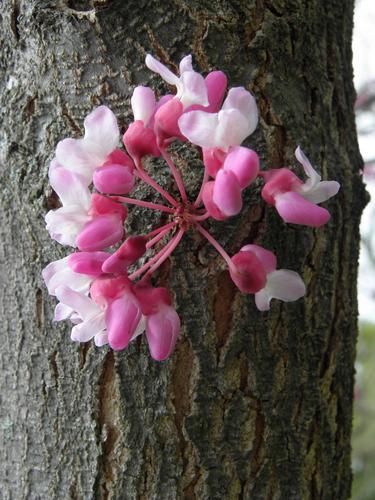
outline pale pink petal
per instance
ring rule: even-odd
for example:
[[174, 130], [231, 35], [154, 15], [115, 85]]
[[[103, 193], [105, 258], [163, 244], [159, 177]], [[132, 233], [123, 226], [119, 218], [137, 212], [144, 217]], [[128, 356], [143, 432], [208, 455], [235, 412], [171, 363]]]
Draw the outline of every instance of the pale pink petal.
[[305, 173], [309, 179], [305, 184], [307, 186], [306, 189], [311, 189], [319, 183], [321, 179], [321, 177], [312, 166], [310, 162], [300, 147], [299, 145], [295, 151], [295, 155], [297, 159], [302, 165], [304, 169]]
[[147, 67], [152, 71], [159, 74], [166, 82], [172, 85], [178, 86], [179, 82], [179, 78], [171, 72], [168, 68], [153, 57], [149, 54], [147, 54], [145, 61]]
[[71, 205], [62, 207], [56, 210], [49, 211], [45, 217], [46, 227], [49, 232], [51, 237], [63, 245], [76, 246], [76, 238], [78, 234], [84, 226], [90, 219], [90, 217], [84, 209], [80, 206]]
[[55, 295], [57, 289], [61, 286], [67, 286], [72, 289], [76, 291], [85, 293], [88, 292], [92, 279], [91, 277], [86, 275], [77, 273], [72, 270], [67, 266], [65, 269], [58, 272], [52, 276], [47, 285], [49, 293], [52, 295]]
[[185, 108], [186, 108], [193, 104], [199, 104], [205, 106], [209, 104], [206, 85], [203, 76], [196, 72], [192, 71], [186, 71], [181, 75], [179, 87], [178, 92], [176, 97], [180, 99]]
[[277, 261], [276, 257], [274, 253], [258, 245], [254, 244], [244, 245], [240, 250], [240, 252], [247, 251], [251, 251], [255, 254], [262, 264], [267, 273], [272, 272], [276, 270]]
[[105, 332], [100, 332], [102, 333], [97, 333], [94, 337], [94, 341], [96, 346], [101, 347], [107, 344], [108, 344], [108, 334]]
[[74, 311], [73, 309], [66, 305], [61, 303], [58, 303], [55, 308], [53, 321], [60, 321], [68, 319], [72, 314]]
[[182, 114], [178, 121], [178, 125], [181, 132], [190, 142], [199, 146], [207, 148], [219, 147], [221, 146], [216, 144], [215, 135], [219, 122], [217, 113], [208, 113], [204, 111], [196, 110], [198, 111], [193, 111]]
[[93, 317], [91, 317], [73, 327], [71, 334], [71, 339], [75, 341], [82, 342], [86, 342], [92, 339], [96, 335], [101, 333], [105, 330], [106, 326], [105, 321], [104, 314], [105, 313], [101, 312]]
[[221, 109], [224, 110], [236, 109], [241, 112], [244, 117], [247, 121], [247, 129], [248, 131], [246, 137], [252, 133], [256, 128], [258, 121], [258, 111], [255, 99], [250, 92], [249, 92], [242, 87], [236, 87], [230, 89]]
[[109, 345], [116, 350], [124, 349], [128, 344], [135, 332], [141, 318], [141, 310], [138, 302], [134, 295], [129, 292], [122, 297], [117, 299], [109, 304], [106, 314], [106, 319]]
[[227, 216], [232, 216], [237, 214], [241, 211], [242, 205], [241, 189], [237, 180], [237, 179], [233, 173], [221, 169], [217, 174], [213, 190], [213, 201], [222, 213]]
[[97, 304], [91, 299], [82, 293], [77, 292], [73, 290], [66, 286], [62, 286], [56, 289], [56, 296], [60, 302], [72, 308], [80, 317], [83, 320], [90, 318], [95, 316], [101, 312], [101, 310]]
[[218, 112], [218, 118], [219, 124], [216, 132], [215, 130], [214, 146], [219, 147], [226, 151], [232, 146], [240, 145], [250, 134], [254, 130], [249, 125], [249, 120], [240, 110], [232, 108], [234, 109], [224, 109]]
[[236, 177], [242, 190], [246, 187], [257, 177], [259, 170], [259, 158], [255, 151], [245, 147], [238, 146], [230, 150], [224, 162], [224, 170], [232, 172]]
[[117, 147], [119, 139], [119, 131], [116, 119], [113, 113], [106, 106], [100, 106], [87, 116], [84, 122], [85, 130], [85, 135], [83, 139], [73, 139], [69, 138], [59, 142], [56, 149], [56, 157], [59, 163], [64, 167], [85, 177], [87, 183], [91, 183], [93, 170], [105, 163], [110, 153]]
[[134, 121], [141, 120], [146, 127], [149, 123], [149, 122], [155, 111], [156, 106], [156, 102], [155, 95], [152, 89], [148, 87], [142, 86], [137, 86], [134, 90], [131, 100], [131, 104], [133, 112], [134, 117]]
[[112, 111], [107, 106], [99, 106], [94, 110], [85, 118], [84, 123], [85, 133], [84, 140], [90, 143], [88, 150], [97, 156], [98, 159], [103, 159], [103, 164], [107, 157], [118, 145], [120, 135], [116, 117]]
[[263, 290], [255, 294], [255, 301], [258, 309], [262, 311], [268, 310], [271, 299], [274, 298], [287, 302], [295, 301], [305, 295], [306, 291], [305, 285], [299, 274], [293, 271], [281, 269], [268, 274], [266, 285]]
[[180, 75], [186, 71], [193, 71], [192, 62], [192, 55], [189, 54], [182, 59], [179, 66]]
[[86, 179], [82, 176], [64, 168], [54, 159], [51, 163], [49, 170], [49, 178], [51, 186], [58, 195], [63, 205], [78, 205], [84, 207], [88, 210], [91, 202], [91, 196]]
[[333, 196], [336, 195], [340, 188], [340, 184], [335, 181], [321, 181], [312, 189], [306, 189], [306, 184], [301, 187], [298, 191], [304, 198], [312, 202], [317, 204], [323, 202], [327, 200]]
[[65, 270], [68, 266], [68, 261], [69, 257], [69, 256], [50, 263], [42, 270], [42, 276], [44, 280], [50, 294], [51, 294], [49, 287], [49, 283], [55, 274]]
[[86, 150], [84, 139], [76, 139], [68, 138], [58, 142], [56, 149], [56, 157], [59, 163], [65, 168], [81, 175], [85, 178], [87, 184], [91, 183], [93, 170], [105, 162], [97, 162], [97, 158], [93, 157], [87, 149]]
[[286, 192], [275, 197], [275, 205], [276, 209], [283, 220], [288, 223], [300, 224], [315, 227], [319, 227], [329, 221], [330, 215], [326, 209], [322, 208], [307, 200], [299, 194], [295, 192]]
[[151, 355], [156, 361], [163, 361], [171, 354], [175, 346], [180, 330], [180, 320], [178, 315], [172, 306], [165, 306], [160, 309], [160, 311], [147, 317], [146, 326], [146, 334]]

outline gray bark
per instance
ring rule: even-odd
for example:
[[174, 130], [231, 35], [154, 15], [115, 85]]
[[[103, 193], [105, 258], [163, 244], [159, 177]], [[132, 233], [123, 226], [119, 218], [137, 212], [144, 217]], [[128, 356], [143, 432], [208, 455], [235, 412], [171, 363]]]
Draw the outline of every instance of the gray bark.
[[[3, 499], [177, 499], [346, 499], [351, 495], [350, 444], [354, 362], [357, 325], [356, 283], [359, 217], [365, 202], [354, 123], [351, 54], [353, 0], [307, 0], [127, 1], [3, 0], [1, 12], [1, 130], [0, 134], [1, 202], [1, 288], [0, 491]], [[232, 254], [244, 244], [255, 241], [276, 252], [280, 266], [302, 272], [308, 289], [305, 299], [291, 304], [273, 303], [269, 313], [258, 313], [251, 297], [238, 293], [217, 256], [203, 239], [191, 233], [159, 275], [159, 282], [172, 287], [184, 327], [173, 357], [163, 364], [151, 361], [144, 338], [133, 343], [128, 350], [115, 354], [108, 349], [71, 343], [68, 325], [51, 323], [54, 305], [41, 280], [42, 267], [66, 254], [46, 233], [42, 215], [57, 203], [47, 181], [47, 168], [58, 139], [81, 135], [83, 118], [99, 102], [111, 106], [124, 127], [131, 119], [129, 100], [134, 85], [149, 83], [165, 91], [160, 79], [146, 71], [143, 59], [149, 51], [166, 63], [177, 63], [184, 54], [193, 52], [195, 64], [202, 72], [220, 68], [228, 74], [231, 85], [243, 85], [256, 95], [261, 115], [260, 125], [248, 143], [259, 151], [267, 168], [296, 165], [292, 151], [299, 143], [326, 177], [342, 183], [341, 193], [327, 204], [333, 219], [320, 230], [285, 225], [259, 198], [259, 186], [246, 191], [243, 214], [227, 222], [207, 226]], [[189, 152], [180, 162], [192, 195], [198, 188], [201, 175], [199, 161]], [[134, 231], [142, 231], [157, 221], [149, 212], [134, 209], [127, 225]], [[152, 171], [166, 186], [171, 182], [164, 168]], [[148, 200], [151, 192], [139, 186], [138, 194]]]

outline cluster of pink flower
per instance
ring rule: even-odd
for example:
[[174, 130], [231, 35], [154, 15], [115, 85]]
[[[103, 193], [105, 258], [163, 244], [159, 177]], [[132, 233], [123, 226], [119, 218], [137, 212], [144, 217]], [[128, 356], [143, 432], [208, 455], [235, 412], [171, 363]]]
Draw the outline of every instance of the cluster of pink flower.
[[[157, 360], [165, 360], [173, 351], [180, 328], [180, 322], [167, 289], [151, 285], [151, 276], [174, 250], [187, 230], [196, 229], [213, 245], [226, 261], [232, 279], [242, 292], [254, 294], [258, 310], [268, 310], [271, 298], [290, 302], [304, 296], [305, 286], [298, 273], [288, 270], [276, 270], [276, 258], [273, 253], [255, 244], [246, 245], [231, 258], [201, 224], [208, 218], [223, 220], [239, 213], [242, 207], [242, 191], [259, 176], [264, 180], [262, 198], [275, 208], [285, 222], [317, 227], [329, 221], [329, 212], [317, 205], [337, 193], [340, 185], [334, 181], [322, 181], [300, 149], [296, 149], [296, 155], [308, 178], [304, 183], [287, 167], [259, 172], [259, 160], [256, 152], [240, 145], [257, 127], [258, 115], [255, 98], [243, 87], [231, 88], [224, 100], [227, 84], [226, 76], [220, 71], [210, 72], [205, 79], [192, 68], [191, 56], [184, 57], [180, 64], [180, 77], [174, 74], [149, 54], [145, 64], [178, 90], [176, 95], [165, 95], [157, 101], [151, 88], [140, 86], [135, 88], [131, 101], [134, 119], [122, 138], [128, 154], [118, 148], [120, 135], [115, 115], [105, 106], [98, 107], [84, 120], [85, 134], [82, 139], [66, 139], [58, 143], [49, 171], [51, 185], [60, 198], [62, 206], [46, 215], [47, 228], [51, 236], [60, 243], [81, 250], [63, 259], [50, 263], [42, 273], [50, 294], [56, 296], [59, 301], [55, 311], [55, 320], [70, 319], [74, 325], [71, 336], [74, 341], [85, 342], [93, 338], [98, 347], [108, 343], [114, 349], [123, 349], [138, 335], [145, 331], [152, 357]], [[174, 140], [187, 141], [202, 148], [204, 171], [201, 189], [194, 202], [189, 201], [181, 175], [168, 152], [168, 147]], [[165, 212], [171, 220], [146, 235], [125, 237], [124, 224], [129, 204]], [[179, 190], [178, 197], [166, 191], [145, 171], [142, 161], [145, 156], [164, 157]], [[136, 177], [154, 188], [167, 204], [159, 204], [122, 196], [132, 192]], [[128, 268], [133, 265], [149, 250], [154, 254], [140, 267], [128, 275]], [[166, 242], [159, 251], [154, 250], [156, 243]], [[92, 182], [97, 192], [92, 194], [88, 189]], [[118, 245], [112, 252], [103, 250]]]

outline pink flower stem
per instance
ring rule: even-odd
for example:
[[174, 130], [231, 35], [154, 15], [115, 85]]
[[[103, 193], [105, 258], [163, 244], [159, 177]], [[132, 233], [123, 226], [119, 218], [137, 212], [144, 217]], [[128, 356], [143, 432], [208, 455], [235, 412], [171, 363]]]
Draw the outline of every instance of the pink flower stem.
[[205, 166], [204, 174], [200, 190], [198, 195], [194, 203], [193, 202], [193, 207], [198, 207], [201, 203], [203, 192], [204, 187], [207, 181], [209, 176], [207, 168]]
[[132, 280], [139, 276], [150, 267], [155, 263], [168, 251], [170, 247], [175, 241], [179, 233], [173, 237], [165, 246], [163, 249], [162, 249], [139, 269], [127, 277]]
[[121, 196], [111, 196], [110, 198], [116, 201], [122, 202], [123, 203], [135, 205], [155, 210], [162, 211], [169, 213], [174, 213], [175, 209], [173, 209], [164, 205], [154, 203], [135, 199], [125, 197]]
[[229, 267], [233, 269], [234, 267], [230, 257], [220, 244], [197, 222], [196, 221], [195, 225], [197, 229], [214, 247], [223, 258], [225, 260]]
[[168, 228], [172, 228], [173, 226], [177, 224], [177, 222], [175, 221], [173, 221], [169, 223], [159, 227], [160, 228], [157, 228], [146, 235], [147, 238], [153, 237], [153, 236], [158, 234], [162, 231]]
[[155, 181], [143, 170], [142, 165], [140, 159], [136, 158], [133, 158], [135, 164], [137, 169], [137, 173], [140, 178], [145, 182], [151, 186], [172, 205], [176, 207], [178, 207], [178, 202], [166, 191]]
[[[162, 239], [167, 233], [171, 231], [172, 227], [171, 227], [163, 230], [153, 238], [151, 240], [147, 242], [146, 247], [148, 249], [155, 245], [158, 241]], [[176, 222], [175, 224], [177, 224]]]
[[193, 219], [196, 221], [200, 221], [200, 222], [205, 220], [210, 217], [210, 214], [207, 212], [203, 213], [205, 214], [197, 215], [193, 215]]
[[166, 149], [162, 148], [160, 148], [163, 157], [167, 163], [175, 180], [183, 201], [183, 202], [187, 203], [187, 197], [185, 189], [182, 178], [180, 173], [174, 164], [171, 158]]
[[158, 260], [153, 264], [147, 272], [145, 276], [145, 278], [153, 273], [172, 253], [178, 245], [182, 238], [185, 232], [184, 228], [180, 228], [179, 232], [171, 239], [168, 245], [168, 246], [167, 250], [165, 246], [164, 250], [165, 250]]

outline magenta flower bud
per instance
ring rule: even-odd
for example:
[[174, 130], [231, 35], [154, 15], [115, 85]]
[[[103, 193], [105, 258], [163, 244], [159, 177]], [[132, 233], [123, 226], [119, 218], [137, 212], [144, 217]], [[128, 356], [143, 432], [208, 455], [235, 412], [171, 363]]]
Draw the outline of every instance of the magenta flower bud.
[[111, 255], [106, 252], [97, 251], [99, 252], [78, 252], [70, 255], [68, 259], [68, 265], [74, 272], [90, 276], [97, 277], [103, 274], [102, 266], [105, 261]]
[[83, 251], [97, 251], [111, 246], [120, 241], [124, 235], [123, 220], [118, 215], [114, 214], [115, 215], [99, 216], [84, 225], [84, 227], [77, 237], [76, 242], [79, 249]]
[[250, 183], [256, 179], [259, 171], [259, 158], [255, 151], [245, 147], [238, 146], [232, 149], [226, 157], [224, 163], [224, 170], [227, 171], [232, 172], [236, 177], [241, 189], [246, 188]]
[[146, 322], [146, 335], [151, 355], [156, 361], [162, 361], [169, 357], [173, 351], [180, 331], [180, 319], [173, 307], [164, 305], [160, 309], [158, 312], [147, 317]]
[[142, 121], [138, 120], [130, 124], [123, 137], [123, 142], [129, 154], [135, 158], [142, 158], [143, 156], [150, 155], [156, 157], [160, 156], [160, 152], [157, 145], [155, 133], [152, 129], [145, 127]]
[[129, 342], [133, 336], [142, 316], [138, 301], [134, 295], [130, 292], [126, 292], [123, 296], [115, 300], [109, 304], [106, 314], [106, 321], [109, 345], [116, 350], [120, 350], [126, 348]]
[[140, 258], [146, 252], [146, 238], [139, 236], [135, 236], [127, 239], [114, 254], [111, 255], [103, 264], [102, 270], [107, 273], [120, 274], [126, 273], [128, 267]]
[[266, 270], [259, 259], [254, 252], [240, 251], [231, 258], [233, 265], [229, 267], [230, 275], [233, 281], [242, 293], [255, 293], [265, 287], [267, 276]]
[[236, 177], [232, 172], [221, 169], [218, 173], [214, 182], [212, 201], [224, 215], [229, 216], [237, 215], [241, 211], [242, 203], [241, 189]]
[[93, 182], [96, 189], [102, 193], [113, 194], [127, 194], [133, 189], [135, 180], [132, 172], [129, 167], [118, 164], [111, 164], [96, 169], [93, 176]]

